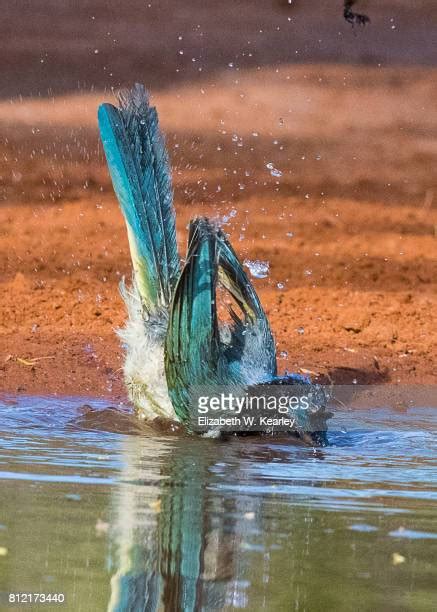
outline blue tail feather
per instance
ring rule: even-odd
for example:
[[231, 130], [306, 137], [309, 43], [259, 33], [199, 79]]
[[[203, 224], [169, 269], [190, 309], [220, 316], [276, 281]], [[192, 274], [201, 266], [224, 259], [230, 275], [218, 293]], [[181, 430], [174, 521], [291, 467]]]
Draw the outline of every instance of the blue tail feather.
[[120, 108], [107, 103], [101, 105], [98, 112], [99, 128], [114, 188], [126, 221], [136, 284], [146, 310], [151, 313], [162, 308], [168, 309], [179, 272], [179, 258], [177, 250], [175, 218], [171, 180], [171, 172], [163, 138], [159, 128], [156, 109], [150, 106], [148, 93], [143, 86], [137, 84], [133, 89], [120, 93]]

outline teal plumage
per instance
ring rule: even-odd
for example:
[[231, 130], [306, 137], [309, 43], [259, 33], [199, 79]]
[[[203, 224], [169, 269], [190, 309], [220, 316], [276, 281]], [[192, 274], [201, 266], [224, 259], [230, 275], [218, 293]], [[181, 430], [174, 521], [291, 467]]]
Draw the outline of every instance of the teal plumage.
[[[255, 291], [230, 244], [221, 230], [215, 227], [206, 219], [201, 218], [191, 221], [186, 262], [175, 290], [165, 347], [165, 366], [170, 395], [177, 414], [183, 420], [188, 419], [192, 388], [209, 385], [228, 385], [243, 386], [273, 379], [276, 374], [275, 346], [269, 324]], [[232, 306], [228, 307], [232, 324], [220, 324], [217, 313], [216, 293], [219, 284], [227, 290], [241, 311], [240, 316]]]
[[[255, 290], [224, 233], [204, 217], [191, 221], [186, 260], [181, 273], [176, 238], [176, 230], [170, 167], [155, 108], [150, 106], [148, 94], [143, 86], [137, 85], [131, 91], [121, 93], [119, 108], [104, 103], [98, 110], [99, 128], [114, 188], [126, 222], [134, 272], [132, 290], [121, 289], [130, 315], [125, 328], [119, 332], [127, 346], [124, 370], [129, 395], [141, 416], [149, 420], [159, 416], [189, 423], [194, 391], [203, 386], [225, 386], [242, 390], [263, 385], [307, 385], [317, 392], [316, 410], [298, 415], [296, 429], [300, 434], [317, 429], [324, 431], [329, 413], [325, 410], [322, 391], [306, 379], [295, 375], [278, 378], [274, 342], [268, 321]], [[219, 316], [218, 292], [225, 292], [232, 303], [227, 305], [227, 319]], [[324, 444], [325, 436], [316, 432], [314, 440]]]
[[149, 313], [160, 307], [169, 308], [171, 294], [179, 274], [179, 258], [177, 250], [175, 220], [170, 166], [163, 138], [159, 129], [156, 109], [150, 106], [148, 95], [144, 87], [138, 84], [131, 90], [120, 93], [120, 109], [108, 104], [101, 105], [98, 114], [100, 132], [115, 191], [127, 223], [136, 283], [145, 306]]
[[124, 371], [129, 396], [143, 418], [152, 419], [156, 417], [175, 418], [175, 414], [169, 398], [163, 363], [164, 341], [172, 293], [180, 272], [179, 268], [170, 166], [162, 135], [159, 129], [156, 109], [150, 106], [148, 93], [142, 85], [135, 85], [133, 90], [122, 92], [119, 97], [119, 109], [110, 104], [102, 104], [98, 111], [99, 129], [113, 184], [126, 223], [133, 266], [133, 286], [128, 290], [122, 282], [122, 294], [127, 306], [129, 317], [124, 329], [118, 331], [126, 347], [126, 357]]

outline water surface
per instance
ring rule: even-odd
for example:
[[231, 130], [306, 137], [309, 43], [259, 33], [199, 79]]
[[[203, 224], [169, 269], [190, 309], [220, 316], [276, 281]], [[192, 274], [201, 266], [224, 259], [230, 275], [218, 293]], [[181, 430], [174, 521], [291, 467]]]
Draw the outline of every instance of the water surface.
[[80, 611], [201, 610], [408, 610], [437, 610], [437, 411], [421, 409], [402, 411], [337, 411], [330, 425], [330, 447], [321, 450], [291, 445], [287, 439], [241, 438], [221, 441], [151, 432], [135, 435], [136, 424], [122, 406], [120, 419], [99, 400], [87, 400], [94, 410], [83, 409], [84, 399], [20, 397], [1, 400], [0, 447], [1, 506], [0, 521], [0, 591], [65, 593], [66, 603], [43, 608]]

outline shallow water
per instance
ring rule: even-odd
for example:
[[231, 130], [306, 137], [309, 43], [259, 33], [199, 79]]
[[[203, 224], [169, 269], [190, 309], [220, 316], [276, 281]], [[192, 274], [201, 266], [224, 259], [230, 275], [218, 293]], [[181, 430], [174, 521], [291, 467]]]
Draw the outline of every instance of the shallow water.
[[232, 610], [437, 610], [437, 414], [435, 410], [381, 411], [337, 411], [330, 425], [330, 447], [320, 450], [290, 445], [287, 440], [236, 438], [225, 442], [177, 435], [133, 434], [135, 423], [127, 412], [119, 418], [99, 400], [88, 400], [94, 411], [81, 410], [83, 399], [23, 397], [1, 401], [0, 450], [1, 505], [0, 524], [0, 592], [65, 593], [65, 605], [45, 605], [44, 609], [81, 610]]

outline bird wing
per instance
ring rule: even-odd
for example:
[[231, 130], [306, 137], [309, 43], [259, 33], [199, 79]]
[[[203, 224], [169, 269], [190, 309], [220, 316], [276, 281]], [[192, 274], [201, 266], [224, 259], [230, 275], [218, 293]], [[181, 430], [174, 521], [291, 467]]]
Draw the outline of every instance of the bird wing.
[[192, 222], [190, 228], [187, 259], [176, 287], [170, 313], [165, 345], [165, 364], [168, 390], [176, 413], [181, 420], [187, 420], [189, 415], [190, 389], [192, 385], [201, 385], [207, 382], [219, 366], [220, 350], [220, 342], [215, 302], [217, 243], [214, 233], [209, 231], [209, 224]]
[[[254, 289], [244, 272], [236, 255], [223, 233], [203, 217], [191, 222], [187, 258], [175, 291], [170, 314], [165, 346], [165, 364], [168, 389], [176, 413], [182, 421], [189, 418], [191, 391], [204, 385], [240, 384], [251, 380], [249, 373], [254, 372], [257, 380], [260, 371], [265, 371], [264, 378], [274, 376], [276, 372], [275, 346], [267, 319]], [[216, 289], [218, 282], [231, 294], [242, 313], [241, 317], [231, 308], [232, 325], [230, 329], [230, 338], [226, 343], [222, 340], [217, 309]]]
[[220, 242], [218, 277], [221, 284], [230, 293], [241, 311], [241, 316], [231, 305], [229, 309], [233, 322], [231, 329], [231, 339], [228, 345], [227, 354], [227, 359], [236, 375], [243, 383], [268, 379], [276, 375], [276, 363], [275, 344], [269, 323], [255, 289], [246, 274], [233, 248], [222, 231], [220, 230], [217, 235]]

